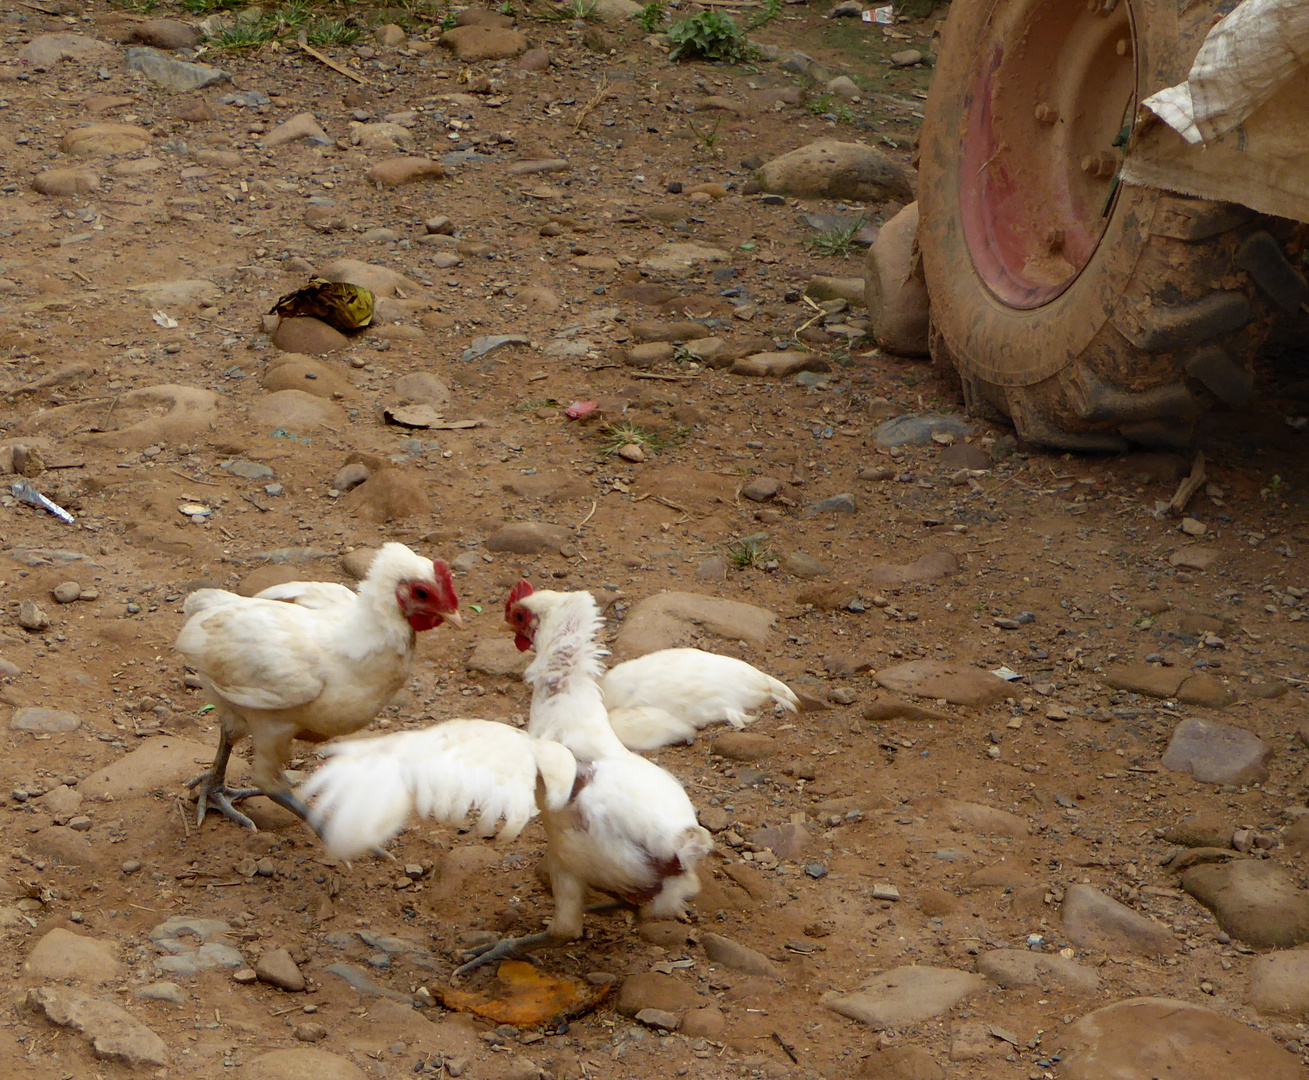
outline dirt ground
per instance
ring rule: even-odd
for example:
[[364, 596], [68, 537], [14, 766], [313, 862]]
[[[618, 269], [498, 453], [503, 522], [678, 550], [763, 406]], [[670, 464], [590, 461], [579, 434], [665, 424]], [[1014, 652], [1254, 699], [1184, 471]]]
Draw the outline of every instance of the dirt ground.
[[[0, 53], [0, 445], [35, 448], [45, 466], [32, 483], [77, 518], [73, 526], [6, 496], [0, 515], [3, 904], [12, 1005], [0, 1012], [0, 1070], [15, 1080], [121, 1076], [134, 1072], [23, 1006], [33, 944], [58, 927], [110, 944], [121, 969], [98, 988], [164, 1039], [170, 1063], [136, 1070], [163, 1076], [235, 1076], [265, 1051], [316, 1044], [379, 1078], [447, 1071], [468, 1076], [854, 1076], [882, 1046], [921, 1046], [948, 1077], [1050, 1076], [1065, 1025], [1102, 1004], [1141, 994], [1192, 1000], [1268, 1032], [1305, 1060], [1302, 1025], [1251, 1008], [1251, 950], [1230, 941], [1161, 863], [1165, 829], [1199, 812], [1277, 838], [1308, 794], [1301, 729], [1309, 667], [1309, 460], [1280, 390], [1297, 372], [1268, 372], [1251, 414], [1209, 420], [1202, 435], [1210, 486], [1190, 504], [1202, 538], [1157, 513], [1191, 463], [1163, 453], [1088, 459], [1014, 447], [1008, 431], [974, 420], [952, 446], [878, 447], [873, 428], [893, 416], [959, 411], [955, 389], [930, 368], [834, 332], [807, 335], [829, 370], [786, 379], [745, 378], [677, 355], [643, 372], [622, 363], [640, 319], [708, 319], [729, 348], [761, 335], [784, 347], [816, 313], [799, 295], [812, 275], [862, 276], [862, 259], [821, 255], [801, 214], [891, 210], [743, 195], [752, 156], [765, 160], [823, 135], [872, 142], [907, 164], [929, 69], [893, 70], [878, 58], [900, 47], [930, 48], [933, 21], [832, 27], [820, 9], [788, 6], [753, 37], [796, 48], [855, 78], [864, 94], [831, 120], [776, 93], [815, 87], [777, 66], [672, 63], [634, 27], [609, 28], [611, 54], [582, 46], [590, 24], [520, 20], [556, 63], [541, 73], [409, 47], [440, 32], [419, 19], [402, 49], [326, 50], [371, 85], [358, 84], [293, 48], [203, 55], [233, 80], [186, 95], [150, 88], [107, 54], [17, 76], [17, 50], [38, 33], [109, 34], [130, 11], [6, 4]], [[292, 577], [349, 581], [341, 556], [391, 539], [452, 561], [469, 629], [423, 634], [411, 686], [373, 728], [417, 726], [459, 715], [523, 722], [529, 697], [518, 679], [467, 670], [471, 647], [503, 633], [502, 599], [515, 578], [606, 591], [611, 634], [635, 603], [664, 589], [706, 593], [768, 607], [779, 619], [765, 646], [704, 639], [804, 688], [808, 707], [798, 717], [761, 716], [767, 756], [748, 764], [710, 753], [716, 731], [657, 755], [702, 807], [726, 817], [689, 933], [640, 936], [625, 915], [592, 915], [584, 942], [541, 958], [550, 974], [667, 972], [692, 1003], [721, 1008], [722, 1029], [697, 1038], [645, 1029], [605, 1004], [567, 1026], [518, 1032], [408, 999], [449, 982], [458, 948], [481, 932], [530, 932], [549, 918], [549, 896], [534, 874], [543, 838], [535, 827], [504, 851], [456, 833], [414, 826], [394, 846], [395, 861], [335, 862], [291, 816], [253, 799], [257, 835], [212, 815], [198, 830], [182, 783], [111, 801], [63, 793], [152, 739], [202, 745], [186, 765], [203, 768], [217, 735], [173, 648], [185, 593], [201, 583], [249, 591]], [[262, 330], [262, 314], [324, 262], [343, 257], [390, 267], [418, 283], [392, 322], [311, 368], [314, 408], [270, 416], [257, 410], [278, 353]], [[880, 1032], [831, 1012], [822, 999], [905, 963], [969, 970], [995, 947], [1064, 951], [1100, 976], [1097, 992], [994, 985], [937, 1019]], [[229, 969], [161, 976], [150, 929], [176, 915], [225, 920], [246, 963], [283, 946], [310, 981], [305, 994], [236, 981]], [[919, 658], [1018, 673], [1007, 702], [974, 708], [921, 699], [934, 718], [867, 719], [881, 669]], [[1188, 715], [1241, 725], [1276, 748], [1265, 784], [1204, 785], [1158, 764], [1174, 726]], [[1075, 883], [1091, 884], [1170, 929], [1179, 951], [1163, 960], [1068, 946], [1058, 902]], [[474, 151], [446, 180], [381, 190], [363, 180], [380, 156], [349, 145], [348, 122], [409, 111], [419, 153]], [[1214, 676], [1242, 703], [1221, 711], [1111, 689], [1105, 671], [1155, 655]], [[445, 420], [479, 420], [472, 428], [406, 430], [384, 420], [399, 377], [426, 372], [449, 388]], [[63, 133], [88, 120], [146, 127], [152, 149], [87, 163], [59, 151]], [[388, 520], [332, 484], [351, 455], [401, 474]], [[641, 273], [637, 264], [669, 240], [726, 249], [731, 261], [678, 278]], [[569, 542], [534, 556], [488, 551], [486, 540], [510, 521], [564, 525]], [[696, 939], [711, 930], [765, 955], [781, 978], [711, 965]], [[260, 135], [308, 110], [339, 145], [260, 148]], [[99, 190], [55, 198], [31, 190], [38, 171], [75, 165], [100, 174]], [[959, 569], [928, 584], [889, 587], [884, 570], [943, 550]], [[658, 435], [641, 463], [619, 459], [603, 424], [628, 421]], [[804, 845], [791, 859], [748, 849], [758, 828], [802, 824]], [[76, 731], [11, 731], [18, 710], [36, 705], [77, 714]], [[354, 963], [393, 997], [354, 990], [326, 967]], [[161, 384], [193, 388], [173, 411], [131, 392]], [[1208, 570], [1178, 568], [1169, 556], [1201, 545], [1218, 553]], [[425, 220], [447, 215], [462, 248], [426, 242]], [[757, 476], [781, 481], [781, 499], [753, 503], [740, 490]], [[513, 162], [566, 158], [568, 172], [510, 176]], [[464, 360], [475, 337], [522, 334], [522, 341]], [[181, 984], [181, 1003], [135, 996], [162, 977]], [[137, 285], [211, 281], [212, 293], [132, 291]], [[25, 600], [41, 606], [50, 625], [30, 631], [18, 622]], [[562, 407], [599, 401], [600, 420], [574, 423]], [[1270, 856], [1305, 881], [1300, 853], [1280, 846]], [[853, 513], [809, 512], [811, 505], [846, 493]], [[222, 97], [261, 90], [270, 103], [239, 109]], [[696, 110], [711, 93], [734, 99], [740, 111]], [[163, 162], [154, 172], [108, 169], [147, 156]], [[731, 187], [698, 200], [684, 190], [702, 182]], [[51, 590], [72, 580], [82, 597], [60, 604]], [[988, 460], [961, 475], [964, 443]], [[483, 74], [491, 93], [464, 93]]]

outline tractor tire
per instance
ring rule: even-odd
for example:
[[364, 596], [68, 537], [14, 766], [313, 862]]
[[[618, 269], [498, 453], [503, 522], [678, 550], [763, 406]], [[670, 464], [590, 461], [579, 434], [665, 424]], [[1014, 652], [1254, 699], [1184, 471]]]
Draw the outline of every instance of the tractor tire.
[[1253, 394], [1252, 362], [1273, 322], [1273, 305], [1286, 306], [1297, 294], [1275, 223], [1240, 206], [1117, 184], [1118, 138], [1147, 94], [1182, 80], [1217, 11], [1214, 0], [1188, 5], [1150, 0], [953, 0], [920, 137], [918, 241], [931, 303], [933, 362], [956, 369], [966, 405], [974, 415], [1012, 422], [1021, 437], [1034, 444], [1079, 451], [1122, 451], [1131, 444], [1178, 448], [1190, 443], [1197, 417], [1213, 404], [1241, 408]]

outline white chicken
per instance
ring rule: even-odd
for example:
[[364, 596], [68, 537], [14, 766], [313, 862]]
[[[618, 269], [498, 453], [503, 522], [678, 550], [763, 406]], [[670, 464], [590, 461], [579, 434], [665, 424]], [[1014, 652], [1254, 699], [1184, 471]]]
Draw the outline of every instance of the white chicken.
[[[691, 742], [699, 729], [724, 721], [739, 730], [755, 718], [748, 715], [771, 701], [794, 713], [800, 702], [788, 685], [739, 659], [692, 648], [663, 649], [617, 665], [604, 674], [599, 682], [611, 725], [625, 746], [636, 751], [653, 750], [677, 742]], [[529, 581], [519, 580], [506, 603], [506, 619], [515, 630], [515, 642], [522, 652], [533, 646], [533, 614], [515, 605], [534, 591]]]
[[[190, 783], [200, 786], [197, 819], [200, 823], [211, 806], [239, 825], [256, 828], [232, 803], [260, 793], [304, 818], [308, 811], [293, 794], [283, 769], [294, 739], [318, 742], [357, 731], [369, 723], [404, 684], [412, 669], [416, 633], [447, 622], [462, 626], [449, 565], [426, 558], [395, 542], [381, 547], [357, 593], [344, 586], [325, 582], [294, 582], [271, 587], [250, 598], [214, 588], [198, 590], [187, 597], [183, 609], [187, 619], [175, 645], [194, 668], [220, 720], [220, 742], [212, 769]], [[232, 746], [247, 734], [253, 739], [253, 789], [231, 790], [224, 783]]]
[[537, 622], [538, 654], [524, 675], [534, 690], [526, 731], [486, 720], [454, 719], [425, 730], [347, 742], [328, 748], [329, 760], [309, 778], [300, 793], [313, 803], [311, 820], [332, 852], [347, 858], [374, 848], [399, 832], [412, 813], [455, 825], [476, 809], [483, 835], [517, 836], [532, 815], [540, 814], [547, 837], [547, 860], [556, 911], [545, 932], [501, 941], [457, 969], [459, 974], [488, 962], [575, 940], [582, 935], [585, 891], [591, 887], [634, 905], [647, 917], [681, 917], [699, 887], [694, 864], [714, 846], [680, 783], [665, 770], [625, 749], [609, 725], [597, 683], [602, 652], [594, 638], [602, 622], [590, 593], [540, 592], [525, 600]]

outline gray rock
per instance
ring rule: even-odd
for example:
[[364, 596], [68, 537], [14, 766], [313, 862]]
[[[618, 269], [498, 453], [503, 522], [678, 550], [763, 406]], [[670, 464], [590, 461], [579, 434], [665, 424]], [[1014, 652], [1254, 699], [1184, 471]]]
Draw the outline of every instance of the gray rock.
[[711, 832], [720, 832], [727, 828], [730, 823], [730, 818], [727, 812], [720, 807], [709, 806], [700, 810], [698, 816], [699, 823]]
[[59, 927], [47, 932], [35, 945], [23, 966], [25, 974], [42, 981], [55, 980], [63, 981], [68, 980], [97, 984], [114, 981], [122, 977], [123, 969], [112, 945], [73, 933]]
[[814, 516], [821, 513], [852, 514], [856, 512], [857, 506], [855, 494], [850, 493], [843, 493], [812, 504], [806, 509], [805, 517]]
[[861, 91], [855, 82], [847, 76], [842, 75], [829, 80], [824, 87], [825, 92], [836, 96], [845, 101], [858, 101], [861, 96]]
[[534, 657], [532, 651], [520, 652], [509, 635], [501, 635], [496, 637], [484, 639], [478, 642], [464, 663], [467, 670], [492, 676], [520, 676]]
[[353, 964], [339, 962], [328, 966], [322, 970], [326, 973], [340, 978], [359, 993], [384, 997], [409, 1004], [413, 1003], [412, 997], [378, 983], [361, 968]]
[[18, 624], [23, 628], [30, 631], [38, 631], [46, 629], [50, 624], [50, 617], [41, 606], [30, 600], [24, 600], [20, 603], [17, 618]]
[[513, 522], [502, 527], [487, 539], [485, 546], [488, 551], [527, 555], [547, 552], [558, 553], [570, 543], [572, 537], [569, 529], [563, 526], [537, 522]]
[[1123, 1000], [1092, 1012], [1061, 1031], [1061, 1044], [1068, 1047], [1059, 1066], [1060, 1080], [1145, 1080], [1150, 1077], [1213, 1078], [1215, 1062], [1230, 1062], [1230, 1076], [1263, 1080], [1303, 1080], [1304, 1072], [1298, 1058], [1246, 1024], [1216, 1012], [1180, 1000], [1146, 997]]
[[439, 413], [451, 404], [451, 391], [444, 381], [430, 372], [411, 372], [397, 379], [394, 388], [396, 403], [400, 405], [413, 404], [429, 405]]
[[175, 953], [154, 959], [153, 966], [158, 973], [179, 976], [193, 976], [203, 971], [218, 969], [234, 970], [245, 965], [245, 960], [234, 946], [218, 942], [209, 942], [198, 947], [187, 946], [180, 943], [174, 943]]
[[779, 493], [783, 486], [782, 481], [769, 477], [757, 477], [741, 488], [741, 495], [749, 500], [760, 503], [769, 501]]
[[460, 359], [465, 362], [469, 362], [485, 355], [496, 349], [511, 345], [530, 345], [530, 338], [521, 334], [504, 334], [484, 336], [475, 338], [461, 355]]
[[256, 975], [259, 981], [288, 992], [302, 992], [306, 987], [306, 980], [288, 951], [282, 947], [264, 951], [255, 966]]
[[224, 463], [221, 467], [233, 475], [245, 479], [253, 480], [271, 478], [275, 475], [274, 470], [269, 466], [243, 459], [236, 459]]
[[806, 553], [797, 551], [789, 554], [783, 559], [782, 568], [788, 573], [797, 578], [804, 580], [809, 580], [830, 575], [832, 571], [828, 565]]
[[41, 808], [57, 818], [67, 818], [76, 813], [84, 800], [80, 792], [66, 785], [60, 784], [44, 794], [37, 801]]
[[12, 730], [42, 733], [55, 733], [77, 731], [82, 723], [76, 713], [42, 707], [24, 707], [16, 710], [9, 724]]
[[857, 19], [862, 17], [863, 5], [859, 0], [840, 0], [829, 13], [828, 18], [848, 17]]
[[615, 642], [614, 653], [630, 659], [659, 649], [696, 644], [696, 630], [731, 641], [743, 640], [760, 647], [769, 644], [777, 617], [766, 609], [737, 601], [684, 592], [663, 592], [634, 604]]
[[1236, 859], [1227, 863], [1195, 865], [1184, 871], [1180, 880], [1181, 887], [1214, 914], [1221, 928], [1234, 938], [1256, 948], [1289, 948], [1309, 941], [1309, 896], [1281, 866], [1264, 860]]
[[307, 112], [298, 114], [276, 126], [261, 139], [262, 145], [266, 148], [271, 148], [302, 140], [309, 146], [334, 146], [335, 142], [321, 127], [312, 113]]
[[924, 56], [919, 50], [913, 49], [895, 51], [889, 58], [893, 67], [899, 68], [910, 67], [922, 62]]
[[80, 598], [82, 592], [80, 584], [75, 581], [68, 581], [60, 584], [51, 590], [53, 598], [60, 604], [66, 604], [74, 602]]
[[371, 473], [367, 466], [360, 462], [355, 462], [344, 466], [338, 471], [332, 482], [332, 488], [341, 492], [347, 492], [359, 486], [369, 479]]
[[776, 966], [762, 954], [729, 938], [713, 933], [706, 932], [701, 935], [702, 945], [710, 962], [747, 974], [764, 976], [781, 979], [781, 975]]
[[878, 670], [877, 683], [894, 693], [945, 700], [953, 704], [978, 707], [1001, 701], [1013, 693], [1007, 682], [987, 671], [943, 661], [919, 660]]
[[1191, 718], [1178, 723], [1162, 759], [1163, 766], [1173, 771], [1188, 772], [1199, 782], [1221, 784], [1241, 784], [1262, 783], [1269, 778], [1269, 764], [1275, 749], [1250, 731], [1224, 724]]
[[124, 59], [127, 70], [139, 73], [155, 85], [177, 92], [188, 92], [210, 86], [231, 78], [225, 71], [206, 65], [173, 60], [155, 48], [139, 47], [126, 50]]
[[1261, 1013], [1289, 1016], [1301, 1021], [1309, 1019], [1309, 948], [1298, 948], [1254, 958], [1249, 967], [1251, 981], [1250, 1002]]
[[680, 1021], [677, 1014], [663, 1010], [651, 1008], [645, 1008], [638, 1012], [634, 1018], [638, 1023], [656, 1030], [677, 1031]]
[[869, 980], [856, 992], [844, 995], [828, 994], [823, 999], [824, 1003], [839, 1014], [866, 1024], [874, 1030], [917, 1024], [939, 1016], [969, 998], [985, 991], [986, 982], [975, 974], [928, 966], [913, 965], [893, 969]]
[[18, 59], [32, 71], [47, 71], [60, 61], [86, 59], [93, 61], [106, 59], [115, 52], [113, 46], [86, 35], [67, 33], [39, 34], [18, 51]]
[[931, 444], [933, 434], [946, 434], [962, 437], [973, 433], [974, 427], [957, 414], [919, 414], [897, 417], [878, 425], [873, 432], [877, 446], [888, 447]]
[[158, 1035], [115, 1004], [72, 991], [54, 987], [41, 987], [28, 990], [27, 1004], [56, 1025], [73, 1028], [88, 1039], [97, 1058], [133, 1065], [166, 1066], [171, 1061], [166, 1046]]
[[812, 839], [811, 833], [802, 825], [790, 823], [779, 826], [767, 827], [753, 831], [746, 839], [756, 850], [770, 849], [780, 861], [797, 861], [803, 856]]
[[1043, 990], [1055, 989], [1077, 994], [1092, 994], [1098, 992], [1101, 980], [1095, 971], [1070, 959], [1059, 956], [1019, 949], [996, 949], [981, 955], [977, 965], [977, 972], [1003, 989], [1031, 986], [1039, 987]]
[[911, 177], [902, 165], [879, 151], [862, 143], [849, 143], [831, 139], [822, 139], [787, 153], [763, 165], [758, 171], [758, 180], [765, 191], [784, 195], [882, 202], [892, 198], [907, 200], [913, 198]]
[[1064, 930], [1071, 942], [1080, 948], [1097, 949], [1110, 953], [1133, 953], [1156, 956], [1174, 952], [1177, 944], [1168, 928], [1133, 911], [1089, 885], [1075, 884], [1066, 889], [1061, 911]]
[[179, 1005], [186, 1005], [189, 999], [186, 993], [178, 984], [168, 981], [159, 981], [136, 988], [133, 996], [139, 999], [165, 1001]]

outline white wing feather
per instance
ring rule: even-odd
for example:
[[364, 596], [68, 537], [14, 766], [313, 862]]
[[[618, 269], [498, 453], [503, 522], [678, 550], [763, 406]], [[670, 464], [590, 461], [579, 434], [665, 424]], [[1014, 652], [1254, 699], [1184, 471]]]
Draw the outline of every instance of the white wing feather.
[[265, 709], [289, 709], [306, 704], [318, 698], [326, 682], [329, 661], [321, 649], [311, 619], [323, 617], [292, 604], [242, 597], [219, 590], [199, 590], [187, 598], [184, 608], [188, 618], [175, 644], [199, 673], [209, 680], [223, 697], [241, 707]]
[[313, 800], [312, 820], [330, 850], [347, 859], [379, 846], [400, 832], [412, 814], [449, 824], [461, 824], [474, 810], [479, 813], [479, 834], [514, 839], [537, 812], [536, 795], [538, 774], [544, 780], [547, 805], [557, 808], [567, 803], [576, 773], [576, 761], [560, 744], [535, 740], [525, 732], [494, 721], [459, 718], [422, 730], [338, 743], [325, 749], [330, 757], [301, 788], [301, 798]]
[[[771, 701], [792, 712], [798, 708], [798, 699], [787, 685], [741, 660], [692, 648], [661, 650], [618, 665], [606, 673], [600, 682], [605, 702], [620, 738], [632, 749], [652, 749], [693, 736], [695, 731], [717, 722], [726, 722], [739, 729], [754, 718], [749, 714]], [[638, 742], [629, 744], [625, 731]]]
[[358, 595], [348, 587], [335, 583], [316, 581], [296, 581], [274, 585], [255, 594], [255, 598], [288, 602], [313, 610], [327, 610], [355, 604]]

